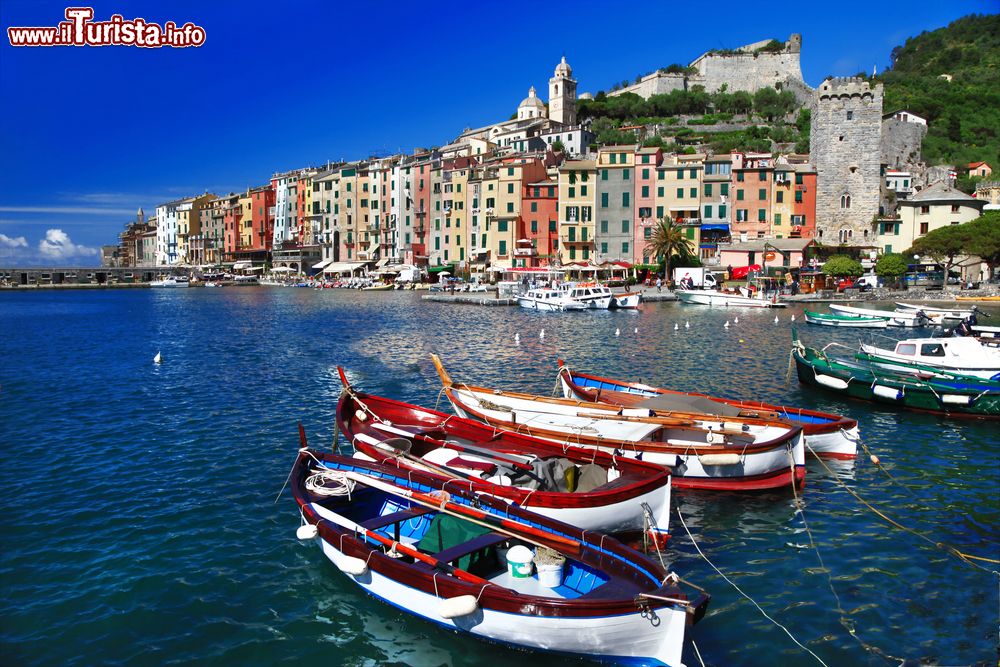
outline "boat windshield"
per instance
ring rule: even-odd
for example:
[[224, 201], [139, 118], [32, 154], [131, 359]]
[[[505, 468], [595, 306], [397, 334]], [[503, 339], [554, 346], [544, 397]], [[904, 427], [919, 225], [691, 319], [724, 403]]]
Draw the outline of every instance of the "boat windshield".
[[897, 345], [896, 352], [902, 355], [914, 355], [916, 351], [916, 345], [911, 343], [901, 343]]

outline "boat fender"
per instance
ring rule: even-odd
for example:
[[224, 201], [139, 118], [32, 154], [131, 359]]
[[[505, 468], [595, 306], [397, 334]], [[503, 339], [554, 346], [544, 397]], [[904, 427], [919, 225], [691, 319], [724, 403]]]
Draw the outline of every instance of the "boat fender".
[[957, 395], [943, 394], [941, 397], [941, 402], [946, 404], [963, 405], [968, 405], [972, 403], [972, 397], [967, 395]]
[[816, 374], [815, 378], [818, 383], [831, 388], [838, 389], [846, 389], [849, 383], [839, 378], [838, 378], [823, 374]]
[[724, 422], [723, 427], [726, 430], [741, 431], [748, 430], [748, 427], [744, 424], [736, 422]]
[[367, 415], [363, 410], [359, 409], [355, 411], [355, 416], [359, 421], [363, 422], [367, 420]]
[[707, 437], [707, 444], [725, 444], [725, 437], [723, 434], [711, 432], [708, 432]]
[[873, 395], [880, 397], [895, 400], [901, 399], [903, 395], [901, 390], [885, 386], [874, 384], [872, 387]]
[[336, 564], [339, 569], [346, 574], [354, 576], [363, 576], [368, 570], [368, 565], [364, 560], [354, 557], [344, 555], [336, 559]]
[[477, 597], [470, 595], [463, 595], [457, 597], [444, 599], [440, 601], [439, 610], [440, 616], [445, 619], [451, 619], [469, 615], [473, 613], [477, 610], [478, 606]]
[[709, 454], [699, 455], [699, 462], [705, 466], [715, 466], [736, 465], [740, 463], [740, 456], [735, 453], [726, 453], [722, 454]]
[[653, 411], [649, 409], [633, 408], [626, 408], [621, 411], [621, 415], [627, 417], [650, 417], [654, 416]]
[[301, 541], [308, 541], [318, 537], [318, 528], [313, 524], [303, 524], [297, 529], [296, 534], [297, 539]]

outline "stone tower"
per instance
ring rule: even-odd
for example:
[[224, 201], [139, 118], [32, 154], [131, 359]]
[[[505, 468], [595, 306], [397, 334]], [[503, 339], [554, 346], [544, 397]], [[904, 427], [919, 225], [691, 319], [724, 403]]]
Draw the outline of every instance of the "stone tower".
[[549, 81], [549, 119], [569, 126], [576, 125], [576, 93], [577, 81], [572, 78], [572, 70], [563, 56], [561, 62], [555, 69], [554, 75]]
[[879, 209], [881, 176], [881, 142], [883, 89], [881, 84], [871, 87], [868, 81], [858, 78], [840, 78], [825, 80], [813, 94], [810, 146], [812, 160], [817, 170], [816, 215], [817, 241], [829, 245], [872, 245], [876, 241], [872, 221]]

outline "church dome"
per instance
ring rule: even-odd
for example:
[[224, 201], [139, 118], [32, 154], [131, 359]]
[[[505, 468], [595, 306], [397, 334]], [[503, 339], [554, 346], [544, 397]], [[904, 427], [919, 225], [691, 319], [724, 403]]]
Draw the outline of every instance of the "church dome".
[[563, 56], [560, 63], [555, 69], [555, 76], [559, 77], [560, 76], [568, 78], [572, 78], [572, 70], [566, 61], [565, 55]]
[[529, 91], [529, 95], [519, 104], [519, 109], [526, 109], [531, 108], [540, 109], [544, 109], [545, 107], [544, 103], [536, 96], [536, 89], [532, 86]]

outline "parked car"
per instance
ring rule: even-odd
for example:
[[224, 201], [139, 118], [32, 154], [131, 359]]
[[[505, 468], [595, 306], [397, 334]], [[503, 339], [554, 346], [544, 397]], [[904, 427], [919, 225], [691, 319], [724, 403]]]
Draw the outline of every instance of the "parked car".
[[837, 292], [843, 292], [848, 289], [856, 289], [862, 292], [870, 291], [873, 288], [871, 284], [861, 279], [844, 278], [837, 283]]

